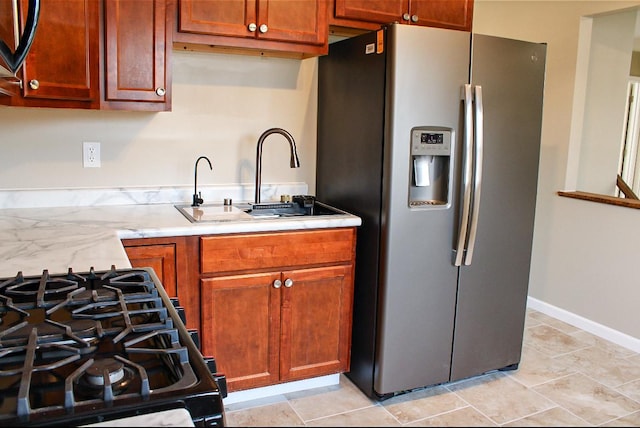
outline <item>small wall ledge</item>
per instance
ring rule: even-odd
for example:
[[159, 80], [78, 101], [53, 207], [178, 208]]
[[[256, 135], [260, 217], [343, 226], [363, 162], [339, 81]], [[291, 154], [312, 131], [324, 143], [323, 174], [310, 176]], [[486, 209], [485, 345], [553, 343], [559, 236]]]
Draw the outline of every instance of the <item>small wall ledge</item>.
[[629, 199], [593, 193], [578, 191], [573, 191], [569, 192], [565, 191], [559, 191], [556, 193], [560, 196], [600, 203], [638, 209], [640, 209], [640, 200]]

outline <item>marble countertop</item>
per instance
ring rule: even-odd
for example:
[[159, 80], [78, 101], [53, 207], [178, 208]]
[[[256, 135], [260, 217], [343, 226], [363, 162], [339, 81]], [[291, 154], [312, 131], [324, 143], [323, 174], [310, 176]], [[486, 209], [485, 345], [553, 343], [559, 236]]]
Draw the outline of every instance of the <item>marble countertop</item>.
[[45, 268], [51, 273], [65, 273], [70, 267], [77, 272], [86, 272], [92, 267], [96, 270], [105, 270], [114, 265], [118, 268], [127, 268], [131, 266], [120, 240], [128, 238], [139, 238], [272, 231], [359, 226], [362, 219], [349, 213], [326, 216], [253, 219], [192, 223], [179, 212], [173, 204], [133, 204], [127, 205], [15, 208], [0, 209], [0, 277], [14, 277], [20, 270], [25, 276], [40, 275]]

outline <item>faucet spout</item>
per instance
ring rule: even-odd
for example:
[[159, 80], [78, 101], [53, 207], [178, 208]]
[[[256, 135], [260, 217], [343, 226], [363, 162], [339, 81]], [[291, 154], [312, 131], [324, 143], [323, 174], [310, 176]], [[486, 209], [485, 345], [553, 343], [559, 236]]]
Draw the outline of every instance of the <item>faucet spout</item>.
[[255, 186], [255, 204], [260, 203], [261, 177], [262, 151], [262, 147], [265, 140], [269, 135], [276, 133], [285, 137], [289, 143], [291, 152], [290, 163], [290, 168], [298, 168], [300, 165], [297, 153], [295, 140], [289, 132], [281, 128], [271, 128], [263, 132], [263, 133], [259, 138], [257, 144], [256, 169]]
[[197, 160], [195, 164], [194, 179], [194, 192], [193, 196], [192, 207], [197, 207], [201, 204], [203, 203], [203, 199], [201, 197], [201, 192], [197, 192], [197, 176], [198, 164], [200, 160], [205, 159], [208, 163], [211, 170], [213, 169], [210, 160], [205, 156], [200, 156]]

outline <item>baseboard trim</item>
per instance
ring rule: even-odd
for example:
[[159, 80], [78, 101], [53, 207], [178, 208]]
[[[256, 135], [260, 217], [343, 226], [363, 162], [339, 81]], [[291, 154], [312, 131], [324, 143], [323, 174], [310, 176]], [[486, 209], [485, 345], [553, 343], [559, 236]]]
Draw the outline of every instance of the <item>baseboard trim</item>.
[[224, 405], [227, 405], [257, 399], [293, 392], [314, 388], [326, 386], [338, 385], [340, 380], [340, 374], [334, 374], [308, 379], [269, 386], [234, 392], [229, 393], [227, 397], [223, 399]]
[[640, 352], [640, 339], [631, 336], [580, 316], [529, 296], [527, 300], [527, 307], [538, 311], [572, 325], [602, 338], [609, 341], [629, 349], [635, 352]]

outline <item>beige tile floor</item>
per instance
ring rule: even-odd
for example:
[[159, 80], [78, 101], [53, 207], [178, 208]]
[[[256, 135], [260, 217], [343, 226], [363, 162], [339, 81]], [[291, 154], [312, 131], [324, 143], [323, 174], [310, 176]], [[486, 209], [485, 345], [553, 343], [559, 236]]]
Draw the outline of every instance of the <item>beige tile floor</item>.
[[368, 398], [342, 374], [339, 385], [312, 389], [258, 400], [232, 404], [225, 407], [227, 425], [231, 427], [278, 426], [491, 426], [523, 427], [528, 426], [640, 426], [640, 354], [607, 341], [542, 313], [528, 309], [522, 357], [518, 370], [510, 372], [496, 372], [448, 384], [424, 388], [380, 402]]

